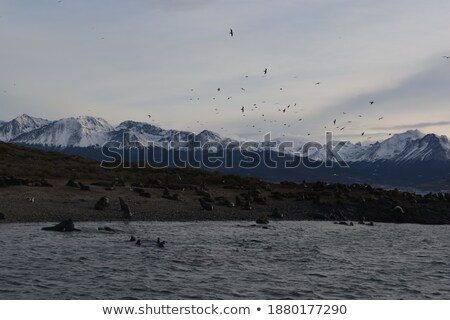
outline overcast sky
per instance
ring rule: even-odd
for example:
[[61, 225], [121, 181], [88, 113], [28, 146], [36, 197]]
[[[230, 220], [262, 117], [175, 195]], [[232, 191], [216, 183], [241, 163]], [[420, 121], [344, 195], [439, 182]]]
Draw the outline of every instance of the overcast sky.
[[[360, 140], [388, 138], [388, 134], [416, 128], [425, 132], [450, 135], [450, 60], [442, 57], [450, 55], [450, 0], [253, 0], [127, 0], [0, 0], [0, 120], [8, 120], [23, 113], [54, 120], [68, 116], [89, 115], [101, 117], [115, 125], [124, 120], [146, 121], [167, 128], [198, 131], [207, 128], [225, 136], [258, 139], [263, 133], [271, 131], [274, 137], [287, 137], [323, 139], [326, 125], [340, 139]], [[232, 38], [229, 33], [231, 27], [235, 33]]]

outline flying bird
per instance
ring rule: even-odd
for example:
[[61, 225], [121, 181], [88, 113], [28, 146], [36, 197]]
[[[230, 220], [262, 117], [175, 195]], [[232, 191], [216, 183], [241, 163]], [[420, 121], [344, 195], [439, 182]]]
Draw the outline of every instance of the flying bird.
[[368, 102], [372, 105], [373, 103], [374, 105], [374, 101], [373, 101]]

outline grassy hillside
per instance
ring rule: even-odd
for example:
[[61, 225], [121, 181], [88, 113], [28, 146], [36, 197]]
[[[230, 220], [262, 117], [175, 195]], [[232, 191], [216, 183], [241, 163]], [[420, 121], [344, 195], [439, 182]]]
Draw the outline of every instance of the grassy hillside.
[[230, 175], [197, 169], [164, 169], [148, 167], [146, 168], [129, 168], [107, 169], [101, 167], [98, 161], [78, 156], [54, 152], [43, 151], [0, 142], [0, 176], [9, 176], [46, 179], [65, 178], [87, 179], [94, 180], [111, 180], [116, 178], [120, 178], [126, 181], [139, 182], [145, 182], [151, 180], [159, 180], [163, 182], [174, 183], [180, 183], [199, 184], [203, 183], [214, 184], [231, 184], [235, 183], [240, 184], [258, 184], [259, 180], [255, 178], [242, 178], [236, 175]]

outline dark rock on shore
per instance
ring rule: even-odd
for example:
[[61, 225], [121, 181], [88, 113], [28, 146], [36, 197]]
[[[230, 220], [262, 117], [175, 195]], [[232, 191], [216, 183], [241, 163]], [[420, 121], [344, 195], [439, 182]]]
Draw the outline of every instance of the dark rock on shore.
[[72, 187], [75, 188], [80, 188], [80, 186], [74, 179], [70, 179], [66, 184], [66, 186]]
[[66, 220], [65, 220], [58, 224], [52, 227], [45, 227], [41, 230], [48, 231], [66, 232], [81, 231], [81, 230], [75, 228], [73, 221], [70, 219]]
[[108, 198], [106, 197], [101, 197], [97, 202], [94, 207], [95, 210], [104, 210], [110, 206], [110, 203]]
[[200, 198], [199, 201], [201, 205], [202, 209], [202, 210], [211, 211], [213, 210], [213, 206], [212, 204], [205, 201], [204, 199]]

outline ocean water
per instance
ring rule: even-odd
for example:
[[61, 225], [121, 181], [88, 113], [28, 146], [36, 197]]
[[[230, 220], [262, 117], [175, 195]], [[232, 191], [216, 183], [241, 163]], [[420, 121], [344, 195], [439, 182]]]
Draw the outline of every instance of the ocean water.
[[[0, 299], [450, 299], [450, 226], [377, 224], [373, 227], [358, 225], [348, 227], [326, 222], [281, 221], [270, 223], [267, 230], [250, 222], [149, 222], [75, 223], [83, 232], [65, 233], [41, 231], [41, 227], [53, 224], [0, 224]], [[99, 232], [96, 227], [107, 226], [120, 229], [117, 233]], [[142, 240], [141, 247], [128, 241], [131, 234]], [[157, 236], [167, 241], [166, 248], [159, 248], [156, 244]]]

